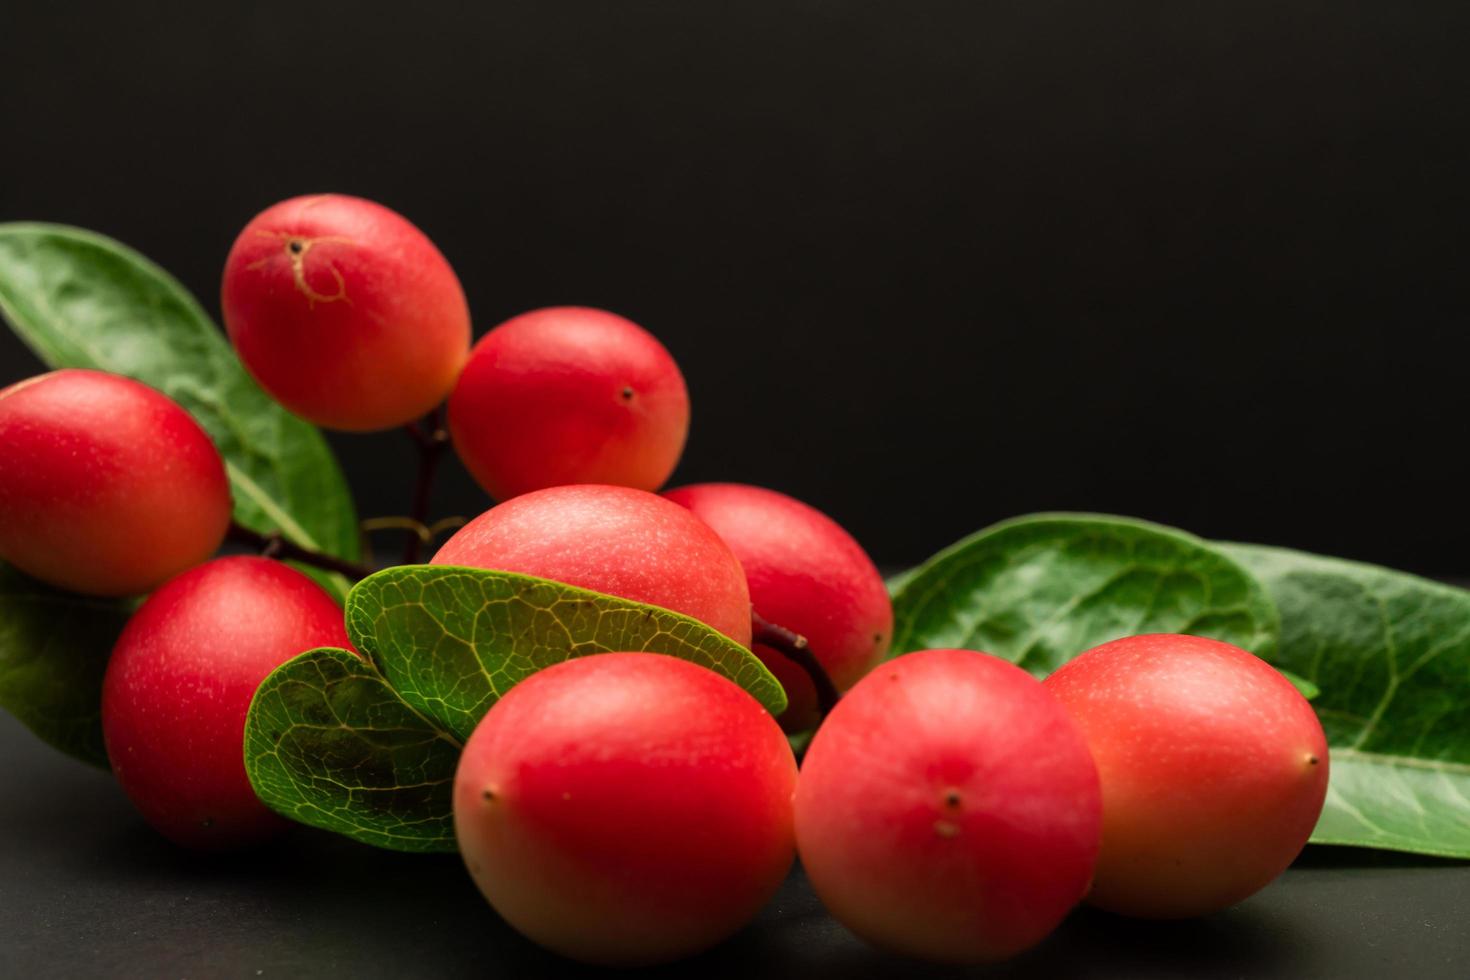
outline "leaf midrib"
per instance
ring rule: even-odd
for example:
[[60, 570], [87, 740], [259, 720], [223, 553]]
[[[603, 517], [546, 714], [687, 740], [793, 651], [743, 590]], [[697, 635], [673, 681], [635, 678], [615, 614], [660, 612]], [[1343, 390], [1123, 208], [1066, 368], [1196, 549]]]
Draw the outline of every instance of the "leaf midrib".
[[1466, 777], [1470, 777], [1470, 763], [1465, 763], [1366, 751], [1349, 747], [1339, 748], [1329, 746], [1329, 759], [1333, 762], [1361, 762], [1389, 767], [1413, 769]]

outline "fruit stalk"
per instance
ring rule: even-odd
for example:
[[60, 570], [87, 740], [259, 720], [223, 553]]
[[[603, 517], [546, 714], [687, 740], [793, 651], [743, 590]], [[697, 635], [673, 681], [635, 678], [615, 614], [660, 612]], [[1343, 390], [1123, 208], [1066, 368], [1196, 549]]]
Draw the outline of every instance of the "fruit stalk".
[[401, 564], [418, 564], [422, 559], [421, 549], [430, 537], [427, 523], [433, 484], [438, 464], [449, 443], [449, 434], [445, 425], [443, 410], [441, 406], [434, 409], [424, 420], [424, 428], [417, 423], [411, 423], [404, 427], [414, 440], [418, 450], [419, 461], [412, 504], [409, 519], [419, 531], [407, 538]]
[[286, 561], [291, 561], [317, 568], [338, 573], [354, 580], [364, 579], [376, 570], [368, 566], [304, 548], [288, 540], [278, 531], [262, 533], [232, 521], [226, 536], [227, 540], [256, 549], [261, 556]]
[[837, 703], [839, 695], [832, 681], [809, 647], [806, 638], [782, 626], [769, 622], [752, 610], [752, 642], [765, 645], [778, 651], [804, 670], [810, 678], [817, 695], [817, 703], [820, 716], [825, 717]]

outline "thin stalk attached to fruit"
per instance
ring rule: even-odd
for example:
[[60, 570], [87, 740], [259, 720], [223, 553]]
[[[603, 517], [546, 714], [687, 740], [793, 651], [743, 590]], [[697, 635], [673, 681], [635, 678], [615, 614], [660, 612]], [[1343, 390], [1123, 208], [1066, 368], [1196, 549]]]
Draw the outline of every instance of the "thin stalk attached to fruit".
[[227, 540], [256, 549], [261, 556], [286, 561], [292, 561], [308, 566], [338, 573], [354, 580], [359, 580], [372, 574], [376, 570], [368, 566], [304, 548], [288, 540], [278, 531], [262, 533], [232, 521], [226, 536]]
[[809, 647], [805, 637], [779, 625], [771, 623], [752, 610], [752, 642], [766, 645], [780, 652], [807, 673], [815, 688], [819, 714], [824, 718], [836, 704], [840, 696], [829, 676]]
[[445, 422], [443, 409], [440, 405], [423, 420], [423, 426], [416, 422], [404, 426], [417, 446], [419, 459], [412, 506], [408, 519], [420, 533], [411, 534], [406, 541], [401, 564], [418, 564], [421, 559], [423, 546], [432, 542], [432, 533], [428, 525], [428, 517], [434, 479], [438, 464], [449, 444], [450, 438]]

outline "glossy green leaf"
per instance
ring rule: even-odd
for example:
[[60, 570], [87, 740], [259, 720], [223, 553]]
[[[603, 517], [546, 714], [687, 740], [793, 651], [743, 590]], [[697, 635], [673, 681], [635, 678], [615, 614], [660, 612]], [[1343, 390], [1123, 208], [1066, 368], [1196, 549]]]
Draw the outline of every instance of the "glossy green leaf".
[[891, 598], [896, 596], [918, 572], [922, 566], [916, 566], [889, 576], [885, 579], [885, 586]]
[[92, 598], [56, 590], [26, 577], [0, 563], [0, 706], [14, 715], [42, 739], [65, 753], [102, 768], [108, 767], [100, 723], [101, 688], [109, 655], [132, 610], [131, 602]]
[[384, 570], [360, 582], [352, 591], [346, 605], [349, 634], [406, 702], [465, 739], [489, 707], [513, 685], [541, 668], [575, 657], [602, 652], [644, 651], [668, 654], [701, 664], [741, 685], [775, 715], [786, 708], [786, 696], [776, 679], [750, 651], [699, 621], [673, 612], [540, 579], [503, 572], [443, 566], [405, 566]]
[[[48, 366], [91, 368], [129, 376], [160, 389], [188, 409], [213, 438], [226, 461], [238, 522], [262, 532], [279, 531], [300, 546], [356, 560], [359, 548], [358, 522], [345, 480], [320, 431], [282, 409], [253, 382], [205, 311], [174, 278], [139, 254], [111, 239], [81, 229], [49, 224], [0, 223], [0, 312], [19, 336]], [[344, 579], [311, 570], [317, 579], [345, 594]]]
[[1322, 688], [1314, 704], [1329, 739], [1331, 767], [1327, 802], [1312, 841], [1470, 858], [1470, 592], [1383, 568], [1270, 547], [1230, 545], [1224, 549], [1258, 576], [1275, 600], [1281, 614], [1281, 640], [1277, 662]]
[[1306, 700], [1311, 701], [1317, 698], [1320, 694], [1320, 688], [1312, 682], [1291, 671], [1277, 666], [1278, 670], [1298, 691]]
[[271, 808], [291, 818], [385, 848], [424, 851], [454, 849], [450, 790], [460, 749], [490, 706], [516, 683], [540, 669], [573, 657], [616, 651], [660, 652], [704, 665], [738, 683], [774, 713], [785, 709], [785, 691], [752, 653], [702, 623], [676, 613], [540, 579], [503, 572], [439, 566], [403, 566], [382, 571], [355, 585], [345, 606], [349, 636], [366, 659], [338, 650], [311, 651], [276, 669], [259, 688], [247, 716], [245, 766], [256, 792]]
[[256, 691], [247, 720], [244, 751], [251, 784], [267, 806], [292, 819], [387, 849], [423, 852], [455, 850], [451, 794], [461, 743], [404, 703], [370, 664], [346, 650], [323, 649], [306, 652], [276, 669]]
[[1279, 625], [1274, 606], [1254, 577], [1216, 547], [1184, 532], [1140, 521], [1100, 515], [1040, 514], [999, 523], [958, 543], [903, 577], [894, 600], [895, 624], [893, 655], [920, 649], [953, 647], [985, 650], [1044, 676], [1081, 652], [1112, 639], [1148, 632], [1179, 632], [1215, 637], [1270, 659]]

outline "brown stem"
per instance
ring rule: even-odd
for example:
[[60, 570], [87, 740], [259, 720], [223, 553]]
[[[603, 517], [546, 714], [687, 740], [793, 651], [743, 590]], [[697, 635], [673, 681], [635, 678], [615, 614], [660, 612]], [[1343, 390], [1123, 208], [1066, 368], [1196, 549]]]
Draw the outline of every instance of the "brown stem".
[[839, 695], [829, 676], [809, 648], [806, 638], [784, 627], [769, 622], [752, 610], [752, 624], [753, 642], [762, 644], [777, 650], [806, 672], [813, 684], [816, 693], [818, 709], [821, 717], [825, 718], [838, 701]]
[[339, 573], [355, 580], [367, 577], [375, 571], [367, 566], [303, 548], [288, 540], [278, 531], [261, 533], [232, 521], [227, 536], [228, 540], [254, 548], [264, 557], [293, 561], [309, 566]]
[[[422, 528], [426, 528], [434, 478], [439, 461], [448, 445], [450, 438], [444, 423], [442, 406], [433, 410], [425, 419], [426, 431], [414, 422], [405, 427], [418, 447], [418, 470], [415, 484], [412, 507], [408, 518]], [[407, 538], [402, 558], [402, 564], [415, 564], [419, 562], [425, 534], [412, 534]]]

